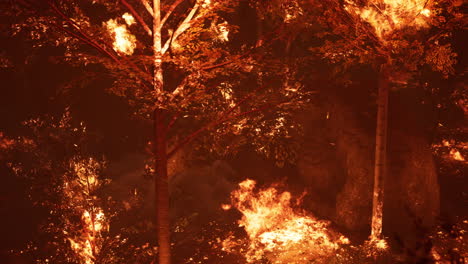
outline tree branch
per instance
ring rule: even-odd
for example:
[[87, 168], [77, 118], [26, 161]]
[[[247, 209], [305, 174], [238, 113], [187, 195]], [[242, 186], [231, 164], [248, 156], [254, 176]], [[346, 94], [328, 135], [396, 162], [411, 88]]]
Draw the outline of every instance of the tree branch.
[[191, 9], [189, 13], [185, 18], [183, 22], [179, 25], [170, 38], [167, 40], [162, 49], [162, 54], [164, 54], [169, 48], [173, 41], [175, 41], [177, 38], [179, 36], [189, 28], [190, 28], [191, 23], [190, 23], [195, 15], [200, 5], [198, 0]]
[[142, 26], [149, 36], [152, 36], [152, 32], [148, 25], [145, 23], [143, 19], [129, 3], [125, 0], [121, 0], [121, 3], [127, 7], [132, 14]]
[[211, 127], [222, 123], [228, 120], [241, 116], [251, 113], [257, 112], [266, 107], [262, 107], [241, 113], [231, 116], [229, 116], [232, 112], [249, 99], [252, 98], [253, 94], [257, 91], [264, 88], [267, 85], [264, 85], [257, 88], [253, 91], [240, 100], [238, 103], [231, 107], [227, 110], [220, 114], [216, 119], [195, 131], [191, 134], [179, 142], [174, 148], [174, 149], [169, 152], [168, 157], [170, 157], [186, 144], [192, 141], [201, 133]]
[[103, 55], [108, 56], [116, 62], [119, 63], [121, 62], [116, 58], [112, 56], [106, 51], [101, 48], [101, 47], [96, 45], [92, 42], [82, 36], [79, 35], [63, 27], [56, 24], [51, 24], [57, 28], [57, 29], [62, 30], [69, 34], [70, 36], [74, 37], [83, 42], [93, 47], [103, 54]]
[[[224, 66], [232, 63], [241, 58], [245, 57], [250, 54], [254, 52], [255, 50], [272, 45], [273, 41], [274, 40], [278, 38], [279, 38], [277, 33], [281, 30], [281, 26], [276, 29], [276, 30], [272, 31], [264, 37], [262, 42], [261, 45], [258, 45], [254, 47], [248, 51], [243, 54], [236, 56], [236, 58], [223, 62], [211, 65], [205, 64], [206, 65], [201, 67], [201, 70], [210, 70]], [[267, 41], [267, 38], [270, 38], [271, 36], [275, 36], [277, 37], [271, 39]], [[264, 44], [267, 43], [266, 45]]]
[[199, 134], [200, 134], [209, 128], [220, 124], [226, 121], [243, 116], [254, 113], [263, 111], [271, 108], [275, 106], [277, 105], [275, 105], [268, 104], [261, 107], [247, 111], [225, 118], [221, 119], [217, 119], [200, 128], [192, 133], [181, 141], [168, 153], [167, 157], [169, 158], [171, 157], [179, 150], [184, 146], [192, 141], [197, 138]]
[[[92, 40], [93, 39], [86, 34], [85, 34], [75, 22], [68, 17], [62, 12], [53, 4], [49, 1], [47, 1], [48, 4], [54, 11], [56, 13], [72, 26], [75, 30], [79, 32], [79, 33], [82, 37], [78, 39], [82, 39], [80, 40], [86, 39], [85, 43], [86, 42], [94, 47], [104, 53], [115, 61], [119, 63], [120, 63], [120, 61], [117, 56], [111, 53], [97, 42]], [[63, 27], [61, 28], [65, 30]]]
[[140, 0], [140, 1], [144, 6], [148, 12], [151, 16], [154, 16], [154, 12], [151, 6], [148, 2], [147, 0]]
[[177, 120], [180, 114], [181, 113], [178, 113], [174, 114], [172, 118], [168, 124], [167, 127], [167, 131], [171, 129]]
[[[48, 5], [52, 8], [54, 12], [64, 19], [65, 22], [68, 22], [72, 28], [76, 30], [80, 34], [73, 33], [73, 32], [62, 27], [60, 28], [69, 34], [75, 37], [97, 49], [97, 50], [113, 59], [116, 63], [122, 64], [122, 58], [119, 58], [118, 55], [115, 55], [105, 48], [100, 44], [92, 39], [92, 38], [82, 31], [78, 24], [77, 24], [56, 7], [54, 4], [47, 0]], [[126, 63], [146, 77], [147, 81], [151, 82], [151, 76], [149, 75], [132, 62], [125, 59], [125, 63]]]
[[162, 28], [164, 24], [178, 5], [182, 3], [182, 2], [186, 0], [178, 0], [172, 4], [166, 12], [164, 16], [161, 21], [161, 26]]

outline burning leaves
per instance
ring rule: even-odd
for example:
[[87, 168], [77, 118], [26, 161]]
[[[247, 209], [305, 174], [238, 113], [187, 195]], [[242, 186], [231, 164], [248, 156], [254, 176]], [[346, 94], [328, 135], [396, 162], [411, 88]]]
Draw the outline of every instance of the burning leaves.
[[465, 155], [468, 149], [468, 145], [466, 142], [460, 141], [451, 140], [443, 139], [442, 142], [441, 142], [437, 144], [433, 144], [433, 149], [437, 155], [440, 155], [443, 159], [447, 161], [458, 162], [466, 163]]
[[[259, 190], [255, 189], [256, 182], [252, 180], [245, 180], [239, 184], [239, 189], [234, 191], [231, 195], [233, 206], [243, 214], [238, 226], [245, 228], [248, 238], [241, 247], [246, 246], [245, 257], [249, 264], [266, 258], [272, 263], [307, 263], [312, 260], [316, 261], [321, 260], [326, 264], [326, 259], [334, 255], [341, 245], [349, 243], [348, 239], [331, 230], [327, 222], [318, 220], [312, 216], [294, 209], [291, 205], [291, 192], [280, 192], [274, 187]], [[223, 242], [223, 250], [230, 251], [242, 242], [234, 240], [232, 236]]]
[[68, 224], [63, 232], [67, 237], [72, 249], [83, 264], [94, 264], [96, 257], [99, 253], [102, 246], [102, 232], [108, 230], [108, 223], [103, 211], [96, 203], [96, 198], [93, 193], [103, 184], [98, 178], [100, 172], [103, 168], [104, 164], [92, 158], [84, 159], [75, 158], [70, 163], [70, 180], [65, 182], [63, 188], [65, 198], [70, 209], [76, 214], [81, 214], [80, 228], [72, 228], [77, 223], [71, 223], [69, 219], [64, 219]]
[[347, 11], [360, 17], [374, 28], [377, 36], [381, 39], [383, 39], [394, 31], [408, 27], [413, 27], [418, 28], [427, 26], [427, 18], [431, 16], [431, 12], [427, 7], [428, 1], [424, 0], [371, 0], [367, 6], [363, 7], [358, 6], [355, 1], [347, 0], [345, 7]]
[[136, 23], [134, 18], [131, 14], [127, 13], [124, 13], [122, 16], [122, 17], [125, 21], [128, 26], [130, 26]]
[[[126, 25], [119, 24], [116, 19], [110, 19], [105, 24], [108, 30], [114, 38], [113, 48], [116, 52], [121, 53], [127, 55], [132, 55], [136, 47], [136, 37], [130, 33], [127, 29]], [[134, 24], [134, 20], [132, 16], [126, 13], [123, 17], [128, 25]]]

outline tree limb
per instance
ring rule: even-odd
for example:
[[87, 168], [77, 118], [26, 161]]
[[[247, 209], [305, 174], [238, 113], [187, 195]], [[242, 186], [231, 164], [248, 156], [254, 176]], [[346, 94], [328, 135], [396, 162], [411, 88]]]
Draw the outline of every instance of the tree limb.
[[216, 118], [211, 122], [205, 125], [198, 129], [182, 140], [168, 153], [168, 157], [170, 157], [186, 144], [192, 141], [201, 133], [211, 127], [222, 123], [228, 120], [245, 115], [256, 112], [261, 111], [261, 109], [266, 109], [265, 106], [255, 109], [241, 113], [232, 116], [228, 116], [241, 105], [251, 98], [255, 92], [266, 87], [264, 85], [257, 88], [253, 91], [240, 100], [239, 102], [222, 113]]
[[142, 26], [149, 36], [152, 36], [152, 32], [148, 25], [145, 23], [143, 19], [129, 3], [125, 0], [121, 0], [121, 3], [127, 7], [132, 14]]
[[243, 116], [254, 113], [263, 111], [272, 108], [277, 105], [266, 104], [261, 107], [257, 108], [247, 111], [231, 116], [221, 119], [217, 119], [200, 128], [189, 135], [177, 144], [168, 154], [168, 158], [172, 157], [174, 154], [184, 146], [192, 141], [197, 138], [199, 134], [200, 134], [209, 128], [220, 124], [226, 121]]
[[[250, 54], [254, 52], [255, 50], [272, 45], [274, 40], [278, 39], [279, 38], [277, 33], [283, 28], [280, 26], [275, 30], [266, 35], [265, 36], [261, 44], [256, 46], [243, 54], [236, 56], [236, 58], [231, 59], [227, 61], [215, 64], [210, 65], [206, 64], [200, 68], [202, 69], [200, 70], [210, 70], [224, 66], [232, 63], [241, 58], [245, 57]], [[267, 41], [266, 40], [272, 36], [276, 36]]]
[[140, 0], [140, 1], [144, 6], [150, 15], [153, 16], [154, 14], [154, 12], [151, 6], [148, 2], [147, 0]]
[[177, 38], [179, 36], [189, 28], [190, 28], [191, 22], [197, 11], [200, 5], [199, 1], [197, 1], [191, 9], [189, 13], [185, 18], [183, 22], [179, 25], [170, 38], [167, 40], [162, 49], [162, 54], [164, 54], [169, 48], [173, 41], [175, 41]]
[[70, 23], [73, 28], [82, 36], [81, 40], [83, 40], [83, 38], [87, 40], [86, 42], [96, 48], [110, 57], [115, 61], [119, 63], [120, 63], [120, 60], [115, 55], [111, 53], [101, 45], [95, 41], [81, 30], [79, 26], [62, 12], [53, 4], [49, 1], [47, 1], [48, 4], [54, 11], [56, 13], [61, 17], [67, 22]]
[[120, 61], [115, 57], [110, 54], [100, 46], [96, 45], [92, 42], [82, 36], [79, 35], [63, 27], [56, 24], [51, 24], [54, 26], [59, 29], [64, 31], [73, 37], [77, 38], [78, 40], [82, 41], [87, 44], [95, 48], [104, 55], [108, 56], [113, 60], [118, 63], [120, 63]]
[[[104, 46], [95, 41], [88, 35], [82, 31], [78, 24], [77, 24], [56, 7], [54, 4], [49, 1], [47, 1], [48, 4], [54, 11], [57, 14], [70, 24], [70, 26], [76, 30], [80, 34], [73, 33], [72, 31], [68, 30], [63, 27], [61, 29], [75, 37], [97, 49], [97, 50], [113, 59], [116, 63], [122, 64], [122, 58], [115, 55], [105, 48], [103, 48], [107, 46]], [[142, 70], [136, 65], [132, 61], [125, 60], [125, 64], [126, 63], [146, 77], [147, 81], [151, 82], [151, 76], [147, 73]]]
[[164, 16], [161, 21], [161, 26], [162, 28], [164, 24], [171, 15], [172, 13], [179, 4], [186, 0], [178, 0], [172, 4], [166, 12]]

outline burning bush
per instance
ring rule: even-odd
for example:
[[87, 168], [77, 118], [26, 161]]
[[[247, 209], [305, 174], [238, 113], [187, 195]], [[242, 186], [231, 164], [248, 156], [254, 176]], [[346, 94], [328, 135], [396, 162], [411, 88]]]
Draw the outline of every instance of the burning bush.
[[[256, 182], [248, 179], [239, 184], [239, 188], [231, 193], [232, 205], [242, 213], [242, 217], [238, 224], [245, 229], [248, 239], [237, 239], [232, 236], [223, 241], [223, 250], [230, 252], [235, 251], [243, 252], [247, 262], [251, 263], [264, 260], [274, 263], [308, 263], [314, 261], [314, 263], [327, 263], [337, 252], [341, 245], [349, 243], [348, 239], [331, 229], [328, 222], [319, 220], [303, 211], [294, 209], [291, 205], [291, 192], [280, 192], [274, 187], [259, 190], [255, 189]], [[300, 204], [300, 199], [296, 199], [295, 203]]]

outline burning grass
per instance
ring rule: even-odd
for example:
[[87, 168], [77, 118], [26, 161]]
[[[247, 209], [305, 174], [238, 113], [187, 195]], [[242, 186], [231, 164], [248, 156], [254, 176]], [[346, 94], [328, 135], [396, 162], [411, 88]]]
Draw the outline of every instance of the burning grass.
[[[319, 220], [303, 211], [293, 208], [291, 192], [281, 192], [274, 187], [257, 190], [255, 181], [249, 179], [240, 183], [238, 189], [232, 192], [231, 197], [232, 206], [242, 213], [242, 217], [238, 222], [239, 226], [243, 228], [247, 234], [247, 239], [241, 239], [231, 236], [223, 241], [223, 250], [227, 252], [241, 252], [244, 256], [247, 263], [253, 263], [265, 260], [276, 264], [288, 263], [293, 264], [298, 263], [328, 263], [328, 259], [336, 254], [341, 245], [349, 244], [349, 240], [337, 232], [332, 230], [328, 222]], [[295, 199], [296, 204], [300, 204], [300, 199]]]

